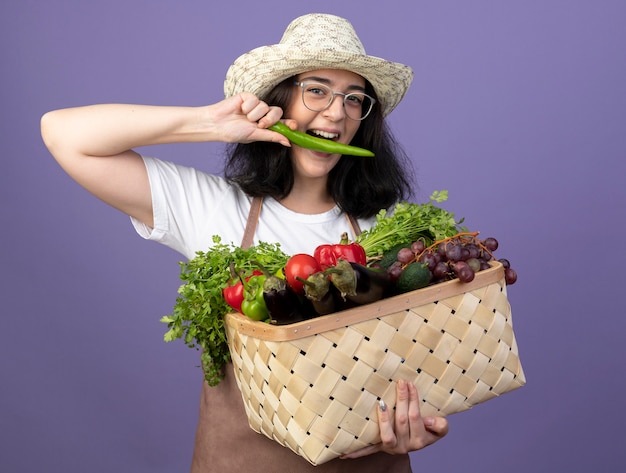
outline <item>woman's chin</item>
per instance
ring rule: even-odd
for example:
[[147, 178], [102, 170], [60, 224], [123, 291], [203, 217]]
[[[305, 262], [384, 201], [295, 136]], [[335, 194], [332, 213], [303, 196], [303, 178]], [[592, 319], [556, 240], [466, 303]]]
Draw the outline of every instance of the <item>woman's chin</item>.
[[335, 166], [341, 157], [341, 155], [332, 154], [309, 150], [302, 150], [306, 153], [299, 153], [299, 156], [294, 159], [294, 170], [298, 176], [310, 178], [319, 178], [327, 176]]

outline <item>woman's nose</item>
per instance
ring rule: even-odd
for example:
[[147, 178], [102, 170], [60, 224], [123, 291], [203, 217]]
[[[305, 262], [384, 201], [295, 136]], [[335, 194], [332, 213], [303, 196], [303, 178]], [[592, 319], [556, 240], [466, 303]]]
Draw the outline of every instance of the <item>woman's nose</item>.
[[329, 107], [324, 110], [326, 116], [333, 120], [337, 120], [341, 119], [345, 117], [344, 96], [335, 94], [333, 98]]

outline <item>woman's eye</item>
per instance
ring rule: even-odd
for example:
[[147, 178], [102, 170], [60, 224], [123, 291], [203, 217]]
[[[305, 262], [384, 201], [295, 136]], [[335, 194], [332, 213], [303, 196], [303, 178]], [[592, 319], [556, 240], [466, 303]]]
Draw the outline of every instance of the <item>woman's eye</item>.
[[353, 105], [362, 105], [363, 101], [363, 98], [359, 96], [355, 95], [348, 95], [346, 98], [346, 102], [347, 102]]
[[314, 95], [327, 95], [328, 92], [324, 89], [317, 87], [312, 87], [308, 89], [308, 92]]

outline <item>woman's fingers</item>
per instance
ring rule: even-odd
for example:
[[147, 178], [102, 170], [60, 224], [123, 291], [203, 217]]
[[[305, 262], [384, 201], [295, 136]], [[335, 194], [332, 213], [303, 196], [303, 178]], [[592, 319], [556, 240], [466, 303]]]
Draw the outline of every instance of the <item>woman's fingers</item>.
[[278, 107], [269, 105], [252, 94], [246, 93], [240, 93], [241, 102], [241, 111], [247, 118], [251, 122], [258, 123], [261, 127], [265, 128], [277, 122], [282, 116], [282, 109]]
[[444, 417], [427, 417], [423, 419], [426, 430], [430, 432], [434, 437], [433, 442], [443, 437], [448, 434], [449, 428], [448, 420]]
[[390, 408], [382, 399], [378, 404], [378, 420], [380, 432], [381, 443], [366, 447], [341, 457], [342, 459], [357, 458], [381, 451], [392, 454], [403, 454], [424, 448], [442, 438], [448, 433], [449, 427], [446, 418], [434, 416], [421, 417], [418, 391], [416, 386], [401, 379], [396, 386], [396, 403], [395, 410]]
[[395, 448], [397, 442], [397, 438], [394, 430], [393, 413], [382, 399], [378, 407], [378, 418], [380, 433], [382, 448], [386, 450]]
[[419, 414], [419, 400], [415, 386], [401, 379], [396, 384], [396, 405], [394, 413], [390, 411], [382, 401], [379, 406], [379, 423], [381, 434], [381, 440], [383, 445], [383, 449], [387, 451], [410, 451], [414, 439], [421, 438], [425, 429]]
[[287, 147], [291, 146], [289, 140], [282, 135], [266, 128], [281, 120], [283, 112], [280, 107], [270, 106], [251, 93], [243, 92], [221, 102], [225, 105], [222, 110], [223, 119], [218, 121], [222, 130], [221, 136], [229, 138], [224, 141], [244, 143], [259, 141], [275, 142]]
[[447, 434], [448, 430], [448, 424], [446, 419], [442, 417], [432, 417], [422, 418], [420, 411], [419, 395], [414, 384], [399, 379], [396, 388], [396, 406], [393, 414], [382, 401], [379, 407], [379, 424], [381, 436], [382, 450], [391, 453], [405, 453], [423, 448], [435, 442]]
[[417, 390], [414, 384], [405, 382], [404, 380], [399, 380], [397, 384], [397, 401], [395, 418], [396, 424], [396, 435], [409, 440], [413, 437], [421, 436], [425, 429], [420, 415], [419, 404], [419, 400]]

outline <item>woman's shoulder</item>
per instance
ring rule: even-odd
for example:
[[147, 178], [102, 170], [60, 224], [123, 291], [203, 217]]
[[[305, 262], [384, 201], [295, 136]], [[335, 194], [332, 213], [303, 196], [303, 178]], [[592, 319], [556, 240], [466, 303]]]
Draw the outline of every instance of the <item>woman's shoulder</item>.
[[148, 156], [142, 156], [142, 157], [150, 175], [158, 174], [168, 182], [173, 182], [181, 180], [209, 184], [225, 188], [232, 186], [222, 176], [204, 171], [191, 166], [175, 163], [170, 161]]
[[177, 200], [185, 200], [195, 205], [201, 202], [229, 202], [249, 205], [250, 199], [239, 186], [230, 182], [222, 176], [201, 170], [194, 167], [152, 157], [143, 157], [148, 172], [153, 194], [163, 194]]

